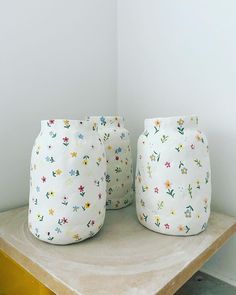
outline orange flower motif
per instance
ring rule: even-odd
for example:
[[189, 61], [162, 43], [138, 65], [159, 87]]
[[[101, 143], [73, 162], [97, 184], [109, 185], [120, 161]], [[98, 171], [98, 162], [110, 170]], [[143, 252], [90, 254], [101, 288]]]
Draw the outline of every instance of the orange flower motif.
[[208, 199], [206, 198], [204, 198], [204, 203], [207, 204], [208, 203]]
[[168, 179], [165, 183], [165, 187], [168, 189], [172, 188], [171, 187], [171, 183]]
[[153, 123], [157, 126], [160, 126], [160, 120], [157, 120]]
[[183, 225], [179, 225], [178, 228], [179, 231], [183, 231], [184, 229]]

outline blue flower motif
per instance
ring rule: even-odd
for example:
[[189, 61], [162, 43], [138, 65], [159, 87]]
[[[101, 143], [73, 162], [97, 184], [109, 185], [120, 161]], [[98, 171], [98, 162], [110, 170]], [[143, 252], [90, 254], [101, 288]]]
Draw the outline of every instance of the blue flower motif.
[[50, 161], [50, 157], [48, 156], [44, 159], [48, 162]]
[[121, 147], [120, 147], [116, 149], [115, 152], [117, 154], [121, 152], [122, 151]]
[[73, 212], [77, 212], [79, 208], [79, 206], [75, 206], [77, 205], [73, 206]]
[[58, 227], [54, 230], [58, 233], [61, 233], [61, 229]]
[[40, 187], [38, 185], [36, 188], [37, 193], [38, 192], [40, 192]]
[[120, 136], [121, 139], [125, 138], [125, 133], [122, 133]]
[[101, 125], [105, 126], [106, 125], [106, 121], [103, 115], [101, 118], [100, 116], [100, 119]]
[[69, 171], [69, 174], [72, 176], [74, 176], [76, 171], [72, 169]]
[[80, 135], [79, 133], [78, 138], [82, 140], [84, 139], [84, 136], [81, 134]]

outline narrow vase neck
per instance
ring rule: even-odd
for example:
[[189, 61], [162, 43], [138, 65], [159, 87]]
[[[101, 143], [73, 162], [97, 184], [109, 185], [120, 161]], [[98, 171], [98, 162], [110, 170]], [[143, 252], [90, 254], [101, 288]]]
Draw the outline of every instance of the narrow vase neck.
[[146, 131], [147, 130], [153, 130], [151, 129], [160, 130], [171, 129], [175, 129], [179, 127], [182, 127], [186, 129], [196, 129], [198, 125], [198, 117], [194, 115], [192, 116], [179, 116], [173, 117], [155, 118], [145, 119], [144, 126]]
[[90, 122], [91, 122], [96, 125], [99, 129], [102, 128], [124, 128], [124, 118], [120, 116], [91, 116], [86, 119]]
[[50, 130], [65, 129], [72, 130], [79, 130], [84, 129], [92, 131], [92, 130], [95, 131], [91, 122], [80, 120], [61, 119], [51, 119], [49, 120], [42, 120], [41, 123], [41, 129], [43, 130], [47, 129]]

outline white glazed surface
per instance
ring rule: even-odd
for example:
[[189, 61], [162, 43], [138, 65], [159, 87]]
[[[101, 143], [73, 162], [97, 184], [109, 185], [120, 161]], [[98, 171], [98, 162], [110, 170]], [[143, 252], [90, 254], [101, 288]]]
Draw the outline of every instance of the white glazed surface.
[[151, 230], [165, 234], [176, 235], [193, 235], [202, 231], [206, 228], [210, 212], [211, 190], [211, 182], [210, 165], [207, 140], [204, 134], [198, 130], [198, 118], [195, 116], [187, 116], [185, 117], [156, 118], [145, 120], [145, 130], [140, 136], [138, 142], [136, 177], [136, 208], [139, 221], [145, 226]]
[[49, 120], [47, 121], [42, 121], [40, 134], [36, 139], [32, 152], [31, 163], [31, 173], [29, 207], [29, 229], [37, 238], [50, 243], [61, 244], [65, 244], [77, 242], [93, 236], [99, 231], [103, 224], [105, 216], [106, 188], [105, 175], [106, 177], [106, 163], [104, 147], [98, 135], [97, 130], [93, 130], [91, 123], [83, 121], [71, 120]]
[[119, 209], [124, 207], [132, 203], [133, 199], [133, 177], [132, 162], [129, 132], [125, 129], [124, 124], [124, 118], [117, 116], [91, 116], [86, 119], [93, 123], [95, 128], [98, 127], [98, 132], [105, 146], [106, 155], [107, 163], [107, 175], [106, 179], [107, 183], [107, 200], [106, 204], [108, 209]]

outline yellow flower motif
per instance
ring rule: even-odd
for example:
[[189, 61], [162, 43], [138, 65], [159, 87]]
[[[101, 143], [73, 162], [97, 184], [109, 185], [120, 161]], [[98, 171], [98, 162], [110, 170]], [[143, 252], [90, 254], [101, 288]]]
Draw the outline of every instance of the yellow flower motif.
[[199, 219], [200, 218], [200, 214], [197, 214], [197, 218]]
[[100, 157], [96, 159], [98, 160], [96, 161], [101, 162], [102, 158]]
[[168, 189], [172, 188], [171, 187], [171, 184], [169, 180], [168, 179], [165, 183], [165, 187]]
[[183, 144], [180, 144], [179, 147], [180, 151], [181, 150], [184, 148]]
[[90, 208], [91, 204], [88, 202], [86, 203], [85, 204], [85, 208]]
[[48, 214], [53, 216], [55, 211], [55, 210], [51, 208], [51, 209], [48, 210]]
[[173, 215], [175, 215], [176, 211], [175, 213], [175, 210], [171, 210], [170, 214]]
[[182, 125], [181, 126], [184, 124], [184, 120], [181, 118], [177, 121], [178, 125]]
[[142, 187], [146, 190], [148, 190], [150, 188], [146, 185], [145, 185]]
[[79, 235], [80, 234], [75, 234], [74, 236], [73, 234], [73, 239], [76, 239], [74, 240], [79, 241], [81, 239]]
[[70, 124], [69, 120], [64, 120], [64, 125], [68, 126]]
[[88, 160], [86, 158], [85, 161], [84, 159], [82, 163], [85, 165], [86, 165], [88, 164]]
[[58, 169], [56, 170], [55, 171], [56, 175], [61, 175], [62, 174], [62, 170]]
[[110, 144], [107, 148], [108, 150], [112, 150], [112, 146]]
[[93, 130], [96, 130], [97, 126], [97, 123], [93, 123]]
[[158, 216], [156, 216], [156, 222], [159, 223], [160, 221], [160, 217]]
[[77, 152], [72, 152], [70, 153], [72, 158], [78, 157], [77, 156]]
[[200, 135], [201, 134], [196, 134], [196, 139], [197, 141], [201, 141], [202, 139]]
[[56, 192], [50, 191], [49, 192], [48, 191], [46, 195], [48, 199], [50, 197], [55, 197], [56, 194], [54, 193]]

